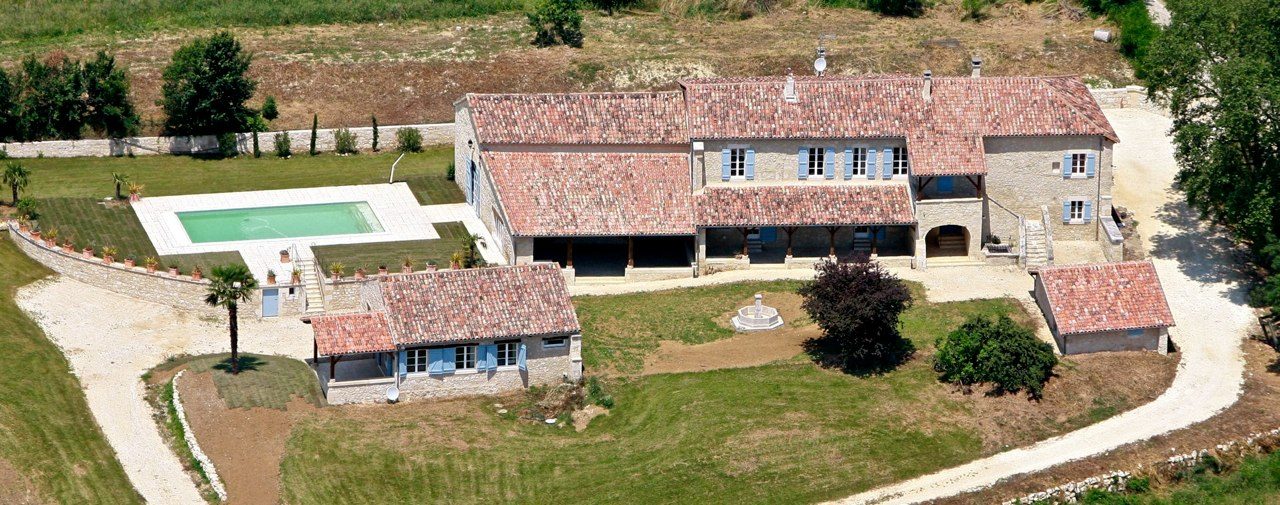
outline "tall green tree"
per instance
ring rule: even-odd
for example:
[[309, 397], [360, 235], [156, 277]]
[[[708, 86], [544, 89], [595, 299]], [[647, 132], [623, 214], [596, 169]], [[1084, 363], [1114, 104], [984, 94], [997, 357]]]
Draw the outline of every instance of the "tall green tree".
[[238, 374], [240, 370], [238, 358], [238, 308], [239, 303], [251, 301], [253, 292], [257, 286], [256, 280], [245, 265], [235, 264], [214, 267], [210, 277], [210, 282], [205, 299], [206, 304], [215, 307], [222, 307], [227, 309], [231, 352], [231, 370], [232, 374]]
[[267, 121], [273, 121], [278, 118], [279, 115], [277, 102], [273, 96], [267, 96], [262, 106], [261, 117]]
[[0, 68], [0, 142], [9, 142], [19, 138], [17, 119], [17, 84], [4, 69]]
[[246, 105], [256, 89], [256, 83], [248, 74], [252, 57], [229, 32], [221, 32], [210, 37], [193, 40], [177, 50], [163, 73], [162, 98], [159, 102], [166, 114], [164, 128], [167, 134], [178, 135], [215, 134], [241, 132], [249, 130], [251, 120], [258, 113]]
[[8, 162], [2, 175], [2, 182], [10, 188], [12, 197], [11, 204], [16, 207], [18, 203], [20, 191], [30, 184], [30, 172], [26, 167], [16, 162]]
[[110, 138], [119, 138], [137, 135], [140, 129], [140, 119], [129, 97], [130, 85], [126, 71], [116, 66], [115, 57], [99, 50], [95, 59], [84, 64], [83, 72], [86, 91], [85, 106], [85, 123], [98, 134]]
[[827, 355], [838, 355], [840, 363], [848, 370], [879, 371], [894, 367], [913, 352], [913, 346], [900, 333], [900, 316], [912, 303], [911, 293], [905, 283], [864, 254], [845, 262], [825, 261], [816, 265], [817, 275], [798, 290], [803, 299], [802, 306], [809, 316], [823, 330], [823, 335], [808, 346]]
[[1256, 302], [1273, 305], [1280, 303], [1280, 280], [1274, 275], [1280, 268], [1280, 78], [1280, 0], [1171, 0], [1172, 22], [1151, 45], [1144, 65], [1148, 72], [1149, 95], [1155, 100], [1168, 105], [1174, 120], [1172, 129], [1176, 157], [1180, 170], [1176, 179], [1192, 207], [1211, 219], [1226, 226], [1237, 239], [1249, 245], [1273, 276], [1254, 293]]
[[539, 47], [547, 47], [561, 44], [579, 48], [583, 46], [583, 36], [581, 25], [583, 18], [579, 10], [579, 0], [541, 0], [535, 7], [534, 12], [527, 13], [528, 25], [536, 32], [532, 43]]
[[30, 141], [50, 139], [81, 139], [83, 131], [86, 105], [83, 98], [87, 92], [79, 63], [62, 56], [54, 56], [45, 61], [38, 60], [33, 56], [28, 56], [21, 65], [22, 73], [18, 104], [18, 131], [21, 140]]

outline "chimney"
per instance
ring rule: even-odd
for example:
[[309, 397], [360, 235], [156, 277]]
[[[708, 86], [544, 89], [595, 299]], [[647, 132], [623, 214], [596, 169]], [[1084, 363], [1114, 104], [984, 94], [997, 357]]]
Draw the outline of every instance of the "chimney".
[[798, 96], [797, 96], [795, 79], [793, 74], [789, 69], [784, 89], [784, 100], [790, 103], [794, 103], [798, 101]]
[[981, 72], [982, 60], [979, 56], [975, 56], [971, 58], [971, 77], [976, 78], [981, 77]]
[[923, 76], [923, 87], [922, 96], [925, 101], [931, 101], [932, 83], [932, 72], [929, 70], [925, 70]]

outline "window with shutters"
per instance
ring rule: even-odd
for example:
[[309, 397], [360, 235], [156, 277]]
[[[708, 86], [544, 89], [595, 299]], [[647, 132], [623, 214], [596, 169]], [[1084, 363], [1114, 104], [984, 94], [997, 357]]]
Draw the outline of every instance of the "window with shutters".
[[497, 342], [497, 366], [513, 366], [517, 365], [518, 355], [518, 349], [520, 344], [520, 340], [507, 341]]
[[476, 369], [477, 345], [468, 345], [466, 346], [460, 346], [455, 349], [455, 368], [460, 370], [463, 369]]
[[867, 174], [868, 164], [868, 149], [864, 147], [865, 148], [852, 148], [851, 153], [851, 170], [853, 176], [864, 176]]
[[1070, 207], [1069, 208], [1068, 217], [1071, 222], [1083, 222], [1085, 215], [1085, 202], [1082, 200], [1073, 200], [1069, 202]]
[[812, 176], [822, 176], [825, 168], [825, 152], [823, 148], [818, 148], [810, 147], [808, 150], [807, 175]]
[[746, 148], [731, 148], [729, 152], [730, 153], [729, 164], [729, 173], [730, 177], [745, 177], [746, 173]]
[[906, 147], [893, 148], [892, 171], [892, 176], [906, 176], [909, 172], [909, 161], [907, 149]]
[[1070, 173], [1072, 176], [1085, 177], [1087, 174], [1088, 153], [1072, 153], [1070, 158], [1071, 162], [1070, 167]]
[[416, 349], [410, 349], [406, 350], [406, 373], [412, 373], [427, 372], [429, 363], [428, 352], [429, 350], [425, 348], [420, 348]]

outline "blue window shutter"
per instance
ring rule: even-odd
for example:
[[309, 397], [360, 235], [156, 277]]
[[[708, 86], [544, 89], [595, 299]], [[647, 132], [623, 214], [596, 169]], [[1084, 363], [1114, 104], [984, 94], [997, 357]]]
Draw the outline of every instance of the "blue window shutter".
[[398, 371], [400, 375], [407, 375], [407, 351], [398, 351], [398, 366], [399, 370]]
[[954, 188], [954, 181], [952, 177], [940, 177], [936, 179], [937, 183], [937, 189], [939, 193], [949, 193], [953, 192]]
[[875, 179], [876, 177], [878, 163], [877, 162], [877, 150], [874, 148], [869, 148], [868, 151], [866, 169], [868, 179]]
[[722, 181], [729, 181], [731, 176], [730, 169], [730, 165], [731, 149], [726, 148], [722, 150], [721, 162], [722, 168]]
[[848, 180], [852, 178], [852, 169], [853, 165], [852, 160], [853, 149], [847, 147], [844, 151], [844, 179]]
[[1087, 154], [1086, 171], [1086, 177], [1094, 177], [1096, 172], [1096, 161], [1097, 157], [1096, 153], [1090, 153]]
[[527, 365], [526, 361], [527, 353], [526, 345], [523, 343], [521, 343], [518, 350], [518, 365], [519, 369], [523, 371], [527, 371]]
[[440, 375], [444, 373], [443, 356], [443, 349], [428, 349], [428, 373], [431, 375]]
[[1062, 177], [1070, 177], [1071, 173], [1071, 165], [1072, 157], [1071, 153], [1068, 152], [1063, 154], [1062, 173]]
[[894, 160], [898, 154], [898, 148], [887, 148], [883, 150], [883, 162], [882, 173], [881, 175], [883, 179], [891, 179], [893, 176], [892, 168]]
[[824, 179], [834, 179], [835, 175], [834, 163], [835, 159], [835, 149], [831, 147], [825, 148], [824, 165]]
[[489, 370], [495, 370], [497, 367], [497, 347], [495, 343], [490, 345], [486, 345], [480, 346], [484, 361], [484, 369]]
[[798, 152], [798, 179], [803, 180], [807, 180], [808, 147], [800, 146]]
[[748, 148], [746, 151], [746, 180], [754, 180], [755, 172], [755, 153], [754, 149]]
[[1064, 223], [1069, 222], [1070, 220], [1070, 216], [1071, 200], [1064, 200], [1062, 209], [1062, 219]]
[[1083, 214], [1085, 222], [1092, 222], [1092, 202], [1088, 200], [1085, 200], [1083, 206]]
[[442, 369], [444, 373], [454, 373], [456, 370], [456, 366], [455, 362], [456, 358], [456, 348], [446, 348], [441, 350], [442, 352], [443, 367]]

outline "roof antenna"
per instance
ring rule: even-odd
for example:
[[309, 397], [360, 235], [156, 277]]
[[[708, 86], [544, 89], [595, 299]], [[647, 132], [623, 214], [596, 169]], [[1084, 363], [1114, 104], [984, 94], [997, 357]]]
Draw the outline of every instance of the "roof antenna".
[[817, 56], [813, 64], [816, 76], [823, 76], [827, 67], [826, 54], [826, 48], [824, 47], [823, 40], [835, 39], [834, 35], [828, 34], [824, 34], [818, 36], [817, 52]]

